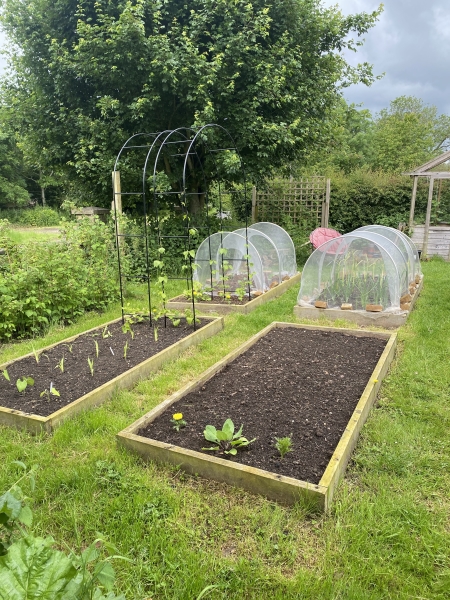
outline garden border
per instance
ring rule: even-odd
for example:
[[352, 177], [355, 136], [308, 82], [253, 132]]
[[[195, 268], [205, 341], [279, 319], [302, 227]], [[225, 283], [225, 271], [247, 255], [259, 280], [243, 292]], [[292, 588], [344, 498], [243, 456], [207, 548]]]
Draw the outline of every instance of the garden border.
[[358, 310], [344, 310], [332, 308], [326, 308], [304, 307], [296, 304], [293, 310], [296, 317], [302, 319], [312, 319], [318, 320], [322, 317], [333, 321], [339, 319], [354, 322], [361, 326], [376, 326], [388, 329], [398, 328], [404, 325], [415, 304], [422, 289], [424, 278], [422, 277], [411, 301], [409, 309], [398, 313], [357, 311]]
[[[248, 303], [240, 305], [236, 304], [216, 304], [212, 302], [195, 303], [196, 311], [200, 314], [207, 314], [211, 313], [223, 315], [234, 313], [248, 314], [263, 304], [278, 297], [296, 284], [300, 282], [301, 274], [299, 271], [296, 275], [292, 276], [289, 280], [285, 281], [257, 297], [252, 299]], [[167, 308], [174, 310], [183, 310], [192, 308], [192, 303], [187, 301], [177, 301], [173, 298], [167, 302]]]
[[[291, 505], [300, 500], [321, 511], [327, 511], [330, 506], [334, 491], [344, 472], [357, 441], [358, 435], [374, 403], [382, 381], [395, 354], [397, 333], [379, 332], [279, 322], [273, 322], [207, 370], [198, 377], [165, 400], [132, 424], [117, 434], [118, 443], [147, 459], [178, 466], [187, 472], [240, 487], [252, 493], [263, 495], [272, 500]], [[273, 329], [287, 327], [344, 333], [351, 335], [387, 339], [387, 344], [342, 435], [318, 484], [313, 484], [219, 458], [140, 436], [137, 432], [145, 427], [174, 403], [203, 385], [208, 380]]]
[[[156, 371], [165, 363], [176, 358], [186, 349], [197, 344], [221, 331], [224, 326], [223, 317], [203, 317], [211, 321], [211, 322], [142, 362], [56, 411], [46, 417], [32, 414], [0, 406], [0, 424], [25, 429], [36, 434], [42, 431], [51, 432], [64, 421], [80, 412], [103, 403], [111, 397], [118, 390], [131, 388], [135, 383]], [[42, 353], [62, 343], [69, 343], [81, 336], [113, 324], [122, 320], [118, 318], [45, 347]], [[0, 366], [0, 370], [6, 369], [13, 363], [23, 358], [34, 356], [33, 352], [9, 361]]]

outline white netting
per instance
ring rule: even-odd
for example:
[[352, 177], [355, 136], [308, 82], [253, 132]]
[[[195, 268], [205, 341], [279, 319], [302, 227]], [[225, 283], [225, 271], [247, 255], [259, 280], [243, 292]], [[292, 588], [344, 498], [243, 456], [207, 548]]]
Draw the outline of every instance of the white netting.
[[[281, 271], [280, 256], [277, 248], [272, 240], [264, 233], [255, 229], [247, 228], [247, 238], [257, 250], [262, 262], [264, 278], [263, 285], [263, 291], [267, 290], [271, 286], [278, 285], [281, 281], [282, 276]], [[246, 228], [235, 230], [235, 233], [245, 238], [246, 232]]]
[[250, 284], [250, 291], [264, 291], [264, 284], [265, 278], [261, 258], [255, 246], [243, 236], [233, 232], [214, 234], [202, 242], [196, 254], [195, 262], [198, 266], [194, 274], [194, 281], [198, 283], [206, 293], [210, 291], [215, 295], [235, 292], [244, 289], [246, 293]]
[[382, 235], [368, 231], [356, 231], [324, 243], [311, 254], [303, 269], [300, 291], [298, 297], [298, 304], [302, 306], [312, 306], [317, 300], [326, 302], [328, 308], [339, 308], [344, 304], [351, 304], [353, 310], [364, 310], [368, 304], [382, 305], [383, 311], [400, 310], [400, 297], [408, 291], [408, 259], [404, 252], [393, 241]]
[[297, 268], [295, 248], [292, 240], [288, 233], [283, 228], [276, 224], [268, 222], [260, 222], [250, 226], [248, 231], [255, 229], [262, 232], [268, 236], [273, 242], [278, 251], [280, 259], [280, 269], [282, 278], [286, 276], [293, 277], [297, 272]]
[[204, 240], [200, 245], [196, 253], [195, 262], [197, 266], [193, 276], [195, 284], [213, 295], [239, 292], [238, 296], [243, 290], [253, 292], [264, 292], [296, 274], [295, 250], [290, 236], [279, 226], [269, 223], [260, 223], [246, 229], [242, 228], [232, 232], [215, 233]]
[[408, 236], [402, 232], [394, 228], [380, 225], [369, 225], [357, 229], [354, 231], [372, 231], [373, 233], [377, 233], [386, 237], [395, 243], [408, 259], [408, 275], [410, 284], [414, 282], [416, 275], [422, 276], [419, 255], [416, 246]]

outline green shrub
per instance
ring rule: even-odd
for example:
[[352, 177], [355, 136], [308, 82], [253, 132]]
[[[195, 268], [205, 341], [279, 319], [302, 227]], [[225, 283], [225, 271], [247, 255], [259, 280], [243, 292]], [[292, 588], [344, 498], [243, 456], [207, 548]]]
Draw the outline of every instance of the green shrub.
[[39, 334], [51, 322], [71, 322], [87, 310], [103, 310], [112, 301], [118, 297], [117, 264], [111, 229], [98, 220], [84, 219], [80, 221], [65, 224], [60, 242], [36, 243], [27, 243], [19, 246], [5, 238], [0, 238], [0, 246], [6, 250], [6, 254], [0, 255], [0, 340]]
[[0, 219], [4, 218], [8, 219], [11, 223], [18, 225], [40, 227], [57, 226], [60, 224], [63, 214], [54, 209], [46, 207], [34, 207], [36, 208], [22, 209], [10, 209], [0, 210]]
[[[329, 219], [330, 225], [342, 233], [346, 233], [360, 226], [371, 224], [381, 224], [397, 227], [400, 221], [408, 222], [412, 190], [412, 182], [410, 178], [405, 176], [359, 170], [347, 175], [337, 173], [331, 176], [330, 214]], [[419, 182], [416, 201], [415, 218], [416, 222], [424, 218], [427, 203], [428, 185], [427, 181], [423, 180]]]

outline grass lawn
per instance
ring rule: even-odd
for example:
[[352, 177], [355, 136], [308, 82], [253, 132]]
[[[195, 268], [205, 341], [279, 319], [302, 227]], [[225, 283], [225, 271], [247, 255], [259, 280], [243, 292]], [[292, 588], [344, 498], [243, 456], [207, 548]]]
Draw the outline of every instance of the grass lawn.
[[6, 230], [6, 235], [14, 242], [21, 244], [32, 241], [35, 242], [45, 242], [58, 240], [59, 236], [59, 231], [57, 227], [47, 227], [37, 228], [12, 226], [10, 229]]
[[[399, 352], [382, 386], [379, 401], [364, 427], [352, 461], [336, 493], [330, 514], [323, 516], [308, 514], [300, 505], [290, 509], [218, 483], [189, 476], [176, 469], [146, 463], [117, 447], [115, 434], [273, 320], [294, 321], [293, 310], [298, 288], [249, 314], [226, 316], [224, 332], [187, 351], [182, 357], [130, 391], [120, 393], [108, 403], [66, 422], [52, 435], [39, 436], [0, 427], [0, 494], [19, 476], [14, 460], [39, 467], [32, 503], [35, 533], [53, 536], [62, 549], [82, 550], [101, 533], [133, 562], [115, 561], [118, 589], [130, 600], [195, 600], [207, 585], [216, 585], [202, 596], [213, 599], [325, 599], [360, 600], [445, 599], [450, 597], [450, 264], [437, 261], [422, 264], [426, 283], [408, 323], [399, 332]], [[104, 315], [86, 315], [79, 323], [66, 329], [54, 328], [45, 337], [1, 347], [0, 363], [25, 353], [119, 316], [117, 305]], [[138, 292], [130, 300], [131, 308], [139, 309], [140, 299]]]

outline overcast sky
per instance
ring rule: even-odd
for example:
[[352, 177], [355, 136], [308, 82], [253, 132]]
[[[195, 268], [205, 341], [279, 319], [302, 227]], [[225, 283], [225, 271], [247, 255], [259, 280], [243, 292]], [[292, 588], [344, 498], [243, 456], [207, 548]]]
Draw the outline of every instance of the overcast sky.
[[[391, 101], [400, 95], [411, 95], [422, 99], [425, 103], [437, 106], [440, 113], [450, 114], [450, 0], [384, 0], [384, 11], [375, 27], [365, 35], [365, 45], [356, 53], [350, 52], [346, 57], [351, 64], [366, 61], [374, 65], [374, 74], [386, 73], [384, 77], [369, 87], [361, 85], [351, 87], [344, 93], [347, 100], [364, 106], [374, 112], [388, 106]], [[339, 5], [344, 15], [360, 12], [370, 12], [378, 7], [380, 2], [369, 0], [321, 0], [324, 6]]]
[[[450, 0], [385, 0], [383, 13], [378, 23], [365, 37], [365, 45], [356, 53], [349, 52], [346, 58], [352, 64], [366, 61], [374, 65], [374, 74], [386, 73], [384, 77], [369, 88], [363, 85], [353, 86], [346, 90], [345, 97], [350, 102], [361, 104], [376, 114], [381, 108], [387, 107], [392, 100], [401, 95], [412, 95], [422, 99], [425, 103], [437, 106], [440, 113], [450, 114]], [[369, 0], [321, 0], [324, 6], [339, 5], [344, 14], [374, 10], [381, 2]], [[0, 73], [3, 69], [4, 63], [0, 56]], [[4, 41], [4, 36], [0, 31], [0, 46]]]

